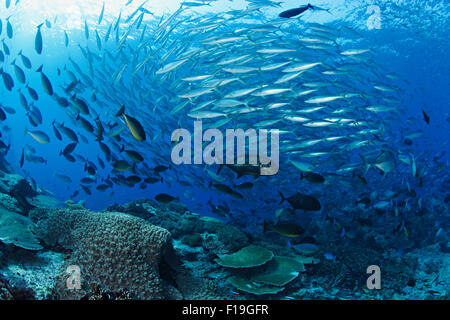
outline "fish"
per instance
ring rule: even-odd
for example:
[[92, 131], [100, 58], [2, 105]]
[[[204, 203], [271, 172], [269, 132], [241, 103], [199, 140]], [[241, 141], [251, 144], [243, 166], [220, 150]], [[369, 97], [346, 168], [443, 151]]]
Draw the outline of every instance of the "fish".
[[295, 166], [294, 167], [303, 172], [311, 172], [315, 170], [315, 166], [310, 163], [297, 161], [292, 161], [291, 159], [290, 163]]
[[103, 1], [102, 9], [101, 10], [98, 21], [98, 24], [102, 24], [101, 23], [103, 19], [105, 7], [105, 1]]
[[96, 190], [100, 191], [104, 191], [108, 189], [109, 187], [110, 189], [109, 185], [105, 184], [101, 184], [97, 186], [96, 185]]
[[47, 134], [41, 131], [35, 130], [37, 131], [30, 131], [25, 127], [24, 131], [24, 135], [26, 134], [30, 135], [33, 139], [39, 143], [44, 144], [46, 144], [50, 142], [50, 139]]
[[286, 237], [291, 238], [296, 238], [302, 236], [305, 232], [305, 230], [301, 227], [295, 224], [287, 223], [278, 223], [275, 225], [270, 225], [265, 221], [264, 220], [263, 227], [263, 232], [267, 232], [269, 230], [274, 231], [279, 234]]
[[121, 172], [127, 171], [128, 170], [132, 168], [132, 165], [127, 162], [123, 160], [118, 160], [113, 163], [113, 167], [116, 171]]
[[28, 93], [33, 100], [38, 101], [39, 99], [39, 97], [36, 91], [31, 87], [27, 84], [26, 85], [26, 86]]
[[80, 182], [84, 184], [91, 184], [95, 182], [95, 179], [88, 177], [87, 177], [80, 179]]
[[131, 184], [134, 185], [142, 181], [142, 180], [139, 176], [133, 175], [126, 177], [126, 181]]
[[307, 6], [298, 7], [300, 8], [295, 8], [284, 11], [279, 14], [279, 17], [284, 18], [291, 18], [299, 15], [310, 9], [311, 9], [315, 8], [310, 4], [305, 5]]
[[133, 161], [138, 163], [144, 161], [144, 157], [136, 151], [132, 150], [124, 150], [124, 151], [129, 158]]
[[12, 88], [13, 90], [15, 84], [13, 78], [8, 74], [10, 73], [4, 72], [3, 67], [1, 68], [0, 69], [0, 73], [2, 76], [3, 82], [5, 87], [8, 91], [12, 91]]
[[24, 164], [25, 156], [24, 158], [25, 154], [25, 150], [23, 147], [22, 150], [19, 162], [20, 168], [22, 168]]
[[171, 202], [176, 200], [179, 201], [179, 197], [174, 197], [165, 193], [159, 193], [159, 194], [155, 196], [155, 200], [162, 203], [167, 204]]
[[253, 188], [254, 184], [250, 182], [246, 182], [242, 183], [236, 186], [237, 189], [246, 190]]
[[14, 38], [13, 37], [13, 28], [11, 22], [9, 21], [10, 17], [9, 16], [6, 20], [7, 24], [7, 37], [10, 39]]
[[218, 175], [224, 166], [225, 166], [230, 169], [237, 174], [237, 179], [247, 175], [253, 176], [255, 179], [259, 177], [261, 173], [261, 169], [259, 165], [250, 165], [252, 164], [247, 165], [247, 164], [242, 165], [236, 164], [238, 165], [228, 164], [221, 164], [217, 172]]
[[25, 84], [26, 80], [26, 77], [24, 72], [20, 67], [15, 64], [15, 60], [14, 59], [11, 63], [14, 67], [15, 74], [17, 79], [20, 83]]
[[427, 113], [423, 110], [422, 109], [423, 118], [425, 122], [429, 125], [430, 123], [430, 118]]
[[319, 174], [311, 172], [301, 173], [301, 174], [301, 180], [304, 179], [305, 179], [310, 182], [316, 184], [321, 184], [325, 183], [325, 178]]
[[146, 135], [144, 130], [142, 126], [139, 121], [132, 117], [125, 114], [125, 106], [122, 106], [118, 112], [117, 111], [116, 116], [123, 116], [124, 119], [132, 135], [135, 139], [139, 141], [143, 141], [146, 140]]
[[90, 113], [89, 107], [85, 101], [82, 99], [75, 96], [77, 95], [73, 95], [70, 99], [70, 102], [74, 108], [82, 114], [85, 115], [89, 115]]
[[66, 175], [55, 173], [53, 175], [60, 179], [62, 181], [66, 183], [72, 183], [72, 179]]
[[43, 47], [43, 41], [41, 32], [41, 28], [44, 23], [41, 23], [41, 24], [37, 26], [37, 32], [35, 38], [35, 50], [39, 55], [42, 53]]
[[165, 74], [174, 70], [178, 68], [188, 60], [189, 59], [183, 59], [181, 60], [172, 62], [162, 67], [158, 70], [157, 70], [155, 74], [160, 75]]
[[53, 94], [53, 88], [51, 83], [47, 76], [43, 73], [42, 68], [43, 70], [43, 65], [42, 65], [35, 71], [38, 72], [39, 72], [41, 77], [41, 83], [45, 92], [49, 95], [52, 96]]
[[56, 127], [55, 124], [55, 119], [52, 123], [52, 126], [54, 134], [57, 139], [61, 141], [62, 139], [61, 133], [59, 131]]
[[5, 121], [7, 117], [6, 114], [2, 108], [0, 106], [0, 121]]
[[32, 163], [41, 164], [46, 164], [47, 162], [47, 160], [42, 157], [33, 155], [31, 154], [26, 154], [25, 156], [25, 160]]
[[89, 40], [89, 29], [88, 27], [87, 20], [84, 21], [84, 26], [85, 36], [86, 40]]
[[32, 65], [30, 59], [23, 54], [22, 50], [20, 50], [18, 54], [19, 57], [20, 55], [23, 64], [27, 69], [31, 69], [32, 67]]
[[74, 150], [76, 147], [78, 143], [76, 142], [72, 143], [71, 143], [66, 146], [60, 153], [60, 155], [63, 154], [71, 154]]
[[214, 184], [211, 182], [209, 185], [209, 187], [213, 187], [219, 191], [226, 194], [238, 199], [242, 199], [244, 198], [243, 195], [235, 191], [228, 186], [220, 183]]
[[96, 39], [97, 45], [98, 50], [102, 50], [102, 45], [100, 37], [97, 30], [95, 30]]
[[68, 35], [66, 31], [64, 31], [64, 39], [65, 47], [68, 47], [69, 43], [69, 39]]
[[10, 50], [8, 46], [5, 41], [5, 39], [3, 39], [2, 42], [3, 50], [5, 55], [8, 56], [10, 55]]
[[309, 195], [305, 195], [298, 192], [291, 196], [287, 198], [285, 198], [283, 194], [279, 192], [281, 199], [280, 204], [286, 201], [296, 210], [301, 209], [307, 211], [320, 211], [321, 209], [321, 205], [319, 201], [314, 197]]
[[64, 135], [71, 140], [75, 142], [79, 142], [79, 140], [77, 134], [71, 129], [65, 126], [63, 125], [65, 124], [61, 124], [60, 123], [59, 128]]
[[146, 177], [144, 180], [145, 183], [149, 184], [153, 184], [159, 182], [163, 183], [163, 177]]

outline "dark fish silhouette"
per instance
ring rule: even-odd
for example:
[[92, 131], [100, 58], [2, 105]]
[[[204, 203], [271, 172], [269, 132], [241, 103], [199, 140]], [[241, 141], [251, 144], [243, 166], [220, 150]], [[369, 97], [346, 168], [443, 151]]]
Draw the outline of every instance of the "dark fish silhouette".
[[175, 200], [179, 200], [179, 197], [174, 197], [170, 195], [163, 193], [161, 193], [157, 195], [156, 194], [155, 198], [157, 201], [162, 203], [167, 204]]
[[35, 51], [39, 54], [41, 54], [42, 53], [43, 43], [41, 31], [40, 29], [44, 23], [41, 23], [41, 24], [37, 26], [37, 32], [35, 38]]
[[22, 150], [20, 161], [20, 168], [22, 168], [24, 163], [24, 147]]
[[430, 124], [430, 118], [423, 109], [422, 111], [424, 120], [427, 124]]
[[314, 9], [314, 8], [311, 4], [307, 4], [307, 5], [302, 7], [286, 10], [279, 14], [279, 17], [285, 18], [289, 18], [294, 17], [303, 13], [309, 9]]
[[290, 9], [283, 12], [279, 14], [280, 17], [285, 18], [289, 18], [294, 17], [301, 14], [309, 9], [311, 9], [317, 11], [326, 11], [329, 13], [330, 13], [329, 9], [326, 9], [308, 4], [308, 5], [298, 8]]
[[287, 198], [285, 198], [283, 194], [280, 191], [279, 193], [282, 199], [280, 203], [280, 204], [286, 201], [296, 210], [300, 209], [308, 211], [317, 211], [321, 210], [321, 205], [319, 201], [315, 198], [311, 196], [307, 195], [300, 194], [299, 192]]

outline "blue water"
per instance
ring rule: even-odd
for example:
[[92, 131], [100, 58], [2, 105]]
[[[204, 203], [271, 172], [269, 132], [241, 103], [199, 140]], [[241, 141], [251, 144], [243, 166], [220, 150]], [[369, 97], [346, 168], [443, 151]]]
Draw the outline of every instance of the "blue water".
[[[147, 139], [144, 143], [134, 140], [122, 120], [114, 116], [120, 105], [111, 103], [102, 97], [102, 89], [113, 96], [121, 89], [120, 84], [115, 87], [96, 78], [93, 87], [88, 86], [76, 95], [86, 100], [91, 110], [100, 115], [103, 125], [115, 122], [125, 127], [121, 136], [123, 141], [143, 155], [147, 166], [170, 165], [170, 169], [160, 174], [166, 182], [149, 185], [144, 189], [116, 185], [102, 192], [91, 186], [92, 196], [81, 191], [79, 180], [87, 175], [82, 161], [68, 162], [58, 153], [70, 142], [65, 136], [61, 142], [54, 137], [51, 122], [63, 123], [88, 139], [88, 144], [80, 142], [75, 151], [98, 166], [97, 183], [116, 174], [107, 162], [93, 135], [86, 132], [69, 117], [65, 109], [57, 105], [54, 100], [43, 91], [39, 73], [34, 72], [41, 64], [56, 93], [64, 95], [62, 89], [70, 83], [64, 69], [68, 69], [75, 73], [70, 57], [88, 74], [88, 66], [78, 46], [87, 47], [100, 57], [108, 51], [115, 55], [117, 43], [115, 30], [100, 52], [96, 47], [95, 30], [101, 35], [102, 41], [110, 24], [115, 22], [121, 11], [120, 36], [124, 33], [139, 14], [129, 24], [124, 21], [141, 4], [136, 1], [125, 7], [125, 1], [108, 1], [102, 23], [98, 25], [97, 21], [102, 5], [101, 1], [73, 1], [70, 10], [61, 5], [52, 5], [51, 1], [30, 0], [14, 3], [6, 10], [4, 3], [0, 7], [0, 17], [3, 23], [2, 38], [12, 51], [2, 67], [15, 79], [15, 88], [10, 92], [1, 84], [2, 105], [14, 108], [16, 112], [1, 123], [2, 140], [11, 146], [6, 158], [16, 172], [33, 179], [61, 201], [67, 200], [78, 189], [75, 201], [84, 200], [87, 208], [98, 210], [115, 203], [124, 203], [141, 198], [152, 198], [161, 192], [176, 196], [193, 211], [211, 215], [208, 199], [215, 203], [225, 202], [239, 214], [238, 219], [259, 220], [271, 218], [279, 200], [278, 189], [289, 194], [300, 191], [317, 195], [325, 208], [332, 206], [347, 207], [360, 193], [384, 192], [383, 188], [398, 189], [405, 188], [405, 181], [409, 181], [420, 197], [434, 197], [441, 200], [449, 193], [443, 182], [448, 180], [450, 109], [448, 94], [450, 77], [448, 57], [449, 5], [446, 1], [319, 1], [313, 4], [330, 10], [331, 14], [324, 12], [308, 12], [290, 22], [286, 29], [292, 28], [294, 40], [309, 22], [322, 23], [334, 31], [345, 26], [353, 40], [349, 47], [371, 49], [372, 59], [368, 62], [378, 74], [395, 74], [399, 80], [392, 81], [402, 110], [398, 116], [372, 115], [377, 119], [387, 117], [382, 121], [386, 129], [386, 146], [415, 156], [418, 168], [423, 169], [423, 188], [418, 187], [418, 181], [411, 176], [411, 167], [400, 163], [393, 172], [384, 176], [373, 170], [365, 177], [369, 182], [366, 187], [353, 182], [346, 189], [335, 182], [325, 186], [311, 185], [299, 180], [299, 173], [287, 167], [288, 155], [280, 153], [281, 165], [279, 175], [271, 177], [235, 179], [229, 171], [226, 176], [228, 186], [248, 181], [256, 183], [251, 191], [242, 191], [245, 200], [236, 200], [207, 186], [211, 179], [204, 171], [205, 165], [172, 165], [170, 159], [170, 134], [180, 125], [192, 129], [193, 119], [186, 117], [188, 107], [174, 117], [169, 111], [184, 100], [176, 97], [180, 92], [166, 86], [178, 84], [180, 78], [192, 75], [192, 64], [187, 64], [169, 75], [167, 79], [154, 74], [162, 65], [157, 60], [175, 46], [177, 52], [164, 63], [173, 62], [189, 44], [190, 38], [184, 38], [183, 25], [176, 26], [175, 22], [209, 12], [220, 13], [233, 9], [236, 13], [252, 4], [242, 1], [236, 2], [222, 1], [212, 2], [210, 6], [186, 8], [167, 28], [174, 28], [165, 47], [149, 63], [139, 80], [134, 79], [129, 68], [122, 77], [132, 95], [123, 97], [127, 112], [140, 121], [146, 130]], [[30, 125], [23, 107], [19, 104], [18, 89], [24, 93], [30, 105], [32, 101], [23, 85], [18, 82], [10, 63], [20, 50], [32, 61], [32, 70], [26, 70], [18, 57], [16, 62], [26, 73], [27, 83], [39, 93], [39, 100], [34, 103], [43, 116], [43, 123], [35, 129]], [[139, 30], [133, 32], [124, 44], [136, 49], [144, 25], [148, 31], [144, 36], [150, 46], [155, 25], [167, 19], [178, 7], [178, 3], [153, 1], [145, 6], [153, 14], [145, 14]], [[282, 1], [279, 7], [266, 7], [248, 17], [252, 23], [263, 23], [276, 19], [279, 12], [299, 5], [297, 1]], [[45, 158], [48, 164], [36, 164], [26, 161], [23, 168], [19, 167], [20, 155], [26, 143], [36, 149], [36, 154]], [[366, 11], [372, 3], [380, 7], [381, 28], [368, 30], [366, 23], [370, 16]], [[52, 27], [42, 26], [44, 52], [39, 56], [34, 49], [35, 27], [46, 19], [52, 23]], [[41, 145], [23, 132], [25, 126], [31, 130], [40, 130], [48, 134], [51, 143]], [[243, 27], [248, 21], [240, 20], [231, 14], [222, 19], [230, 19], [224, 28], [231, 30]], [[402, 141], [405, 135], [417, 131], [423, 132], [422, 136], [415, 139], [413, 146], [405, 146]], [[6, 38], [6, 19], [9, 15], [14, 31], [13, 39]], [[137, 95], [146, 95], [148, 88], [153, 88], [144, 105], [138, 104]], [[68, 175], [73, 183], [65, 183], [56, 178], [53, 173]], [[111, 140], [105, 133], [105, 141], [118, 158], [127, 158], [111, 147]], [[430, 124], [425, 123], [422, 117], [422, 109], [432, 118]], [[84, 26], [85, 19], [89, 25], [90, 38], [85, 39]], [[366, 90], [370, 83], [360, 82], [354, 89]], [[163, 146], [164, 153], [155, 157], [155, 145]], [[64, 46], [64, 30], [68, 33], [70, 41], [68, 48]], [[96, 90], [98, 102], [89, 101], [92, 90]], [[187, 176], [191, 180], [189, 187], [178, 182]], [[98, 165], [97, 156], [101, 157], [106, 164], [105, 170]], [[349, 151], [347, 161], [361, 161]], [[92, 111], [86, 118], [94, 125], [94, 116]], [[446, 152], [436, 163], [432, 157]], [[115, 71], [122, 65], [119, 58], [116, 66], [111, 66]], [[94, 60], [94, 69], [102, 63]], [[212, 166], [211, 170], [216, 172], [219, 166]], [[142, 61], [144, 54], [140, 54], [137, 61]], [[248, 55], [256, 54], [249, 49]], [[145, 89], [140, 85], [145, 80]]]

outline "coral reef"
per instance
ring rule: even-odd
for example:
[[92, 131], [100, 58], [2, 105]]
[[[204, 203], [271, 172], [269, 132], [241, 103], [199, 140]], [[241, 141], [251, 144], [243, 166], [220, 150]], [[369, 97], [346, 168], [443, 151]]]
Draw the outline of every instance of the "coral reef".
[[19, 213], [22, 211], [18, 208], [18, 203], [16, 199], [15, 199], [9, 195], [4, 193], [0, 193], [0, 206], [8, 211]]
[[23, 283], [18, 283], [15, 285], [11, 285], [9, 281], [5, 277], [0, 274], [0, 300], [31, 300], [35, 298], [33, 290], [29, 287], [28, 287]]
[[230, 279], [230, 283], [236, 288], [239, 290], [259, 296], [259, 295], [276, 294], [284, 290], [284, 287], [267, 286], [263, 286], [259, 284], [254, 283], [251, 279], [245, 278], [244, 277], [232, 276]]
[[52, 297], [52, 292], [55, 285], [55, 279], [61, 267], [64, 262], [65, 254], [51, 251], [30, 251], [10, 246], [5, 253], [5, 260], [7, 263], [0, 267], [0, 274], [4, 275], [12, 286], [16, 287], [31, 288], [35, 299], [48, 299]]
[[[155, 299], [172, 298], [166, 295], [165, 283], [159, 276], [159, 264], [165, 249], [170, 243], [170, 234], [167, 230], [147, 223], [141, 219], [126, 214], [113, 212], [103, 213], [98, 213], [82, 210], [53, 209], [47, 211], [45, 217], [40, 210], [35, 216], [31, 211], [30, 216], [36, 220], [36, 234], [49, 246], [58, 245], [73, 251], [69, 258], [64, 264], [56, 282], [55, 291], [56, 296], [61, 299], [78, 299], [88, 294], [90, 286], [95, 285], [106, 291], [117, 292], [121, 289], [127, 288], [134, 299]], [[73, 265], [78, 266], [80, 271], [82, 285], [80, 290], [68, 289], [66, 283], [67, 277], [66, 268]]]
[[196, 215], [187, 210], [185, 206], [179, 204], [171, 203], [168, 205], [163, 205], [150, 199], [136, 200], [126, 205], [113, 205], [106, 210], [126, 213], [140, 217], [153, 224], [159, 226], [168, 230], [174, 239], [180, 239], [186, 235], [199, 234], [206, 234], [214, 235], [214, 239], [205, 235], [207, 241], [203, 241], [203, 246], [206, 246], [217, 254], [229, 253], [237, 250], [249, 244], [249, 237], [243, 232], [234, 226], [226, 224], [220, 220]]
[[218, 264], [225, 267], [234, 268], [250, 268], [263, 265], [272, 259], [274, 255], [271, 251], [265, 248], [257, 246], [252, 245], [245, 247], [232, 254], [219, 256], [219, 258], [215, 260]]
[[19, 247], [30, 250], [38, 250], [43, 249], [39, 241], [35, 235], [31, 230], [33, 223], [26, 217], [14, 212], [8, 211], [4, 209], [0, 208], [0, 241], [6, 244], [12, 244]]
[[186, 235], [182, 237], [181, 242], [191, 247], [201, 247], [203, 242], [203, 239], [199, 233], [193, 233], [195, 234]]
[[229, 282], [236, 288], [242, 291], [256, 295], [272, 294], [276, 294], [284, 290], [287, 284], [297, 278], [300, 272], [305, 272], [306, 270], [303, 263], [294, 258], [281, 256], [274, 256], [270, 250], [258, 246], [250, 245], [232, 254], [219, 256], [215, 261], [220, 265], [234, 270], [235, 275], [230, 277]]
[[[410, 229], [416, 236], [413, 241], [403, 235], [397, 235], [363, 227], [342, 237], [340, 228], [323, 220], [308, 226], [308, 232], [316, 237], [307, 236], [300, 242], [289, 242], [274, 232], [264, 234], [257, 230], [250, 235], [241, 230], [216, 218], [203, 216], [191, 212], [183, 205], [175, 203], [164, 205], [151, 200], [141, 200], [122, 205], [115, 205], [102, 212], [93, 212], [85, 209], [83, 202], [65, 201], [66, 208], [51, 209], [61, 203], [18, 175], [2, 174], [0, 178], [0, 299], [75, 299], [98, 300], [159, 299], [252, 299], [257, 298], [284, 299], [449, 299], [450, 264], [448, 244], [445, 233], [438, 237], [426, 231], [433, 227], [421, 215], [412, 217]], [[382, 272], [382, 290], [369, 290], [366, 286], [367, 275], [366, 270], [368, 265], [379, 265]], [[80, 271], [81, 289], [67, 289], [67, 281], [72, 274], [67, 273], [68, 266], [78, 266]], [[36, 208], [26, 211], [21, 203], [23, 199]], [[29, 187], [37, 191], [32, 194]]]
[[4, 173], [0, 175], [0, 192], [9, 195], [17, 201], [17, 208], [19, 208], [22, 213], [26, 215], [34, 206], [28, 202], [27, 198], [33, 198], [38, 194], [38, 190], [35, 190], [28, 181], [21, 176], [16, 174], [4, 174]]
[[81, 298], [81, 300], [132, 300], [132, 296], [131, 295], [127, 289], [120, 289], [116, 292], [104, 291], [100, 286], [93, 284], [91, 286], [91, 291]]

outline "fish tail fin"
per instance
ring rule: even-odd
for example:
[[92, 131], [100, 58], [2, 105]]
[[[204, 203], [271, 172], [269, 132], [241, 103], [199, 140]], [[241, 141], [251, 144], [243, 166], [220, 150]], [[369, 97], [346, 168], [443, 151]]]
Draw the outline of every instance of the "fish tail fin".
[[366, 157], [361, 154], [359, 155], [363, 162], [365, 167], [365, 170], [364, 175], [366, 174], [369, 169], [370, 169], [371, 165], [367, 159]]
[[37, 28], [39, 29], [45, 24], [43, 23], [42, 23], [38, 25]]
[[281, 202], [280, 200], [279, 204], [282, 204], [286, 199], [283, 194], [279, 191], [279, 193], [281, 197]]
[[117, 118], [118, 117], [124, 114], [125, 107], [123, 104], [116, 114]]
[[43, 67], [43, 63], [36, 71], [37, 72], [42, 72]]

